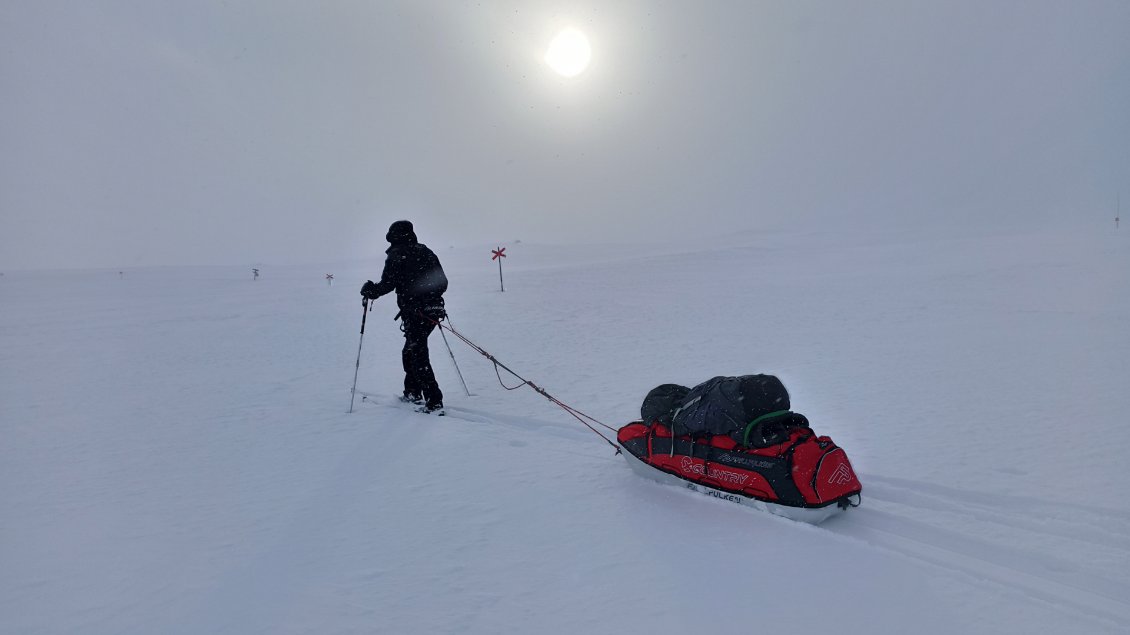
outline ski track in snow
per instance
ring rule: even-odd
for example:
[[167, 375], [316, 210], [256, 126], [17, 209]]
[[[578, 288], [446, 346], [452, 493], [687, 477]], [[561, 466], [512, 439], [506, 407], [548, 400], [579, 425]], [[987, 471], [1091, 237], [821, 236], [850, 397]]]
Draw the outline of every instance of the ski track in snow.
[[[1113, 624], [1130, 624], [1130, 582], [1100, 576], [1070, 560], [1056, 556], [1055, 544], [1074, 543], [1068, 553], [1095, 552], [1125, 577], [1124, 563], [1130, 562], [1130, 515], [1123, 511], [953, 489], [904, 479], [862, 474], [866, 503], [847, 518], [832, 518], [824, 527], [840, 535], [858, 540], [943, 568], [1016, 588], [1050, 605], [1071, 607], [1083, 615], [1103, 616]], [[975, 531], [950, 529], [921, 519], [923, 511], [973, 520]], [[1003, 538], [996, 542], [975, 537], [996, 534]], [[1045, 548], [1020, 546], [1033, 541]]]

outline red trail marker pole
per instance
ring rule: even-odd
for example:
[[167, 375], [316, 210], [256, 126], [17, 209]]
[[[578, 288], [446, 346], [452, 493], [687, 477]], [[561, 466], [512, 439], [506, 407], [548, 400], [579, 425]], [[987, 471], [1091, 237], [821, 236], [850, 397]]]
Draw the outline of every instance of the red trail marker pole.
[[500, 292], [504, 292], [504, 288], [502, 272], [502, 258], [506, 258], [505, 247], [499, 247], [493, 251], [492, 260], [497, 260], [499, 266], [500, 288]]

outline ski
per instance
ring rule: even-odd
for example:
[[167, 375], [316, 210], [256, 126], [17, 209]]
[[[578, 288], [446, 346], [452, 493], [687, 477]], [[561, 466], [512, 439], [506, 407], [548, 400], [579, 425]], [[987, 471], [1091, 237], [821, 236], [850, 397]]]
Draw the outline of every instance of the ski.
[[443, 407], [441, 406], [437, 408], [430, 408], [424, 403], [422, 398], [411, 398], [405, 395], [401, 395], [396, 398], [402, 403], [415, 406], [413, 411], [424, 414], [433, 414], [437, 416], [444, 416], [445, 414]]
[[447, 416], [444, 407], [433, 409], [429, 409], [424, 404], [400, 395], [394, 398], [384, 395], [358, 390], [354, 393], [360, 397], [362, 402], [377, 405], [382, 405], [411, 406], [412, 411], [421, 414], [427, 414], [435, 416]]

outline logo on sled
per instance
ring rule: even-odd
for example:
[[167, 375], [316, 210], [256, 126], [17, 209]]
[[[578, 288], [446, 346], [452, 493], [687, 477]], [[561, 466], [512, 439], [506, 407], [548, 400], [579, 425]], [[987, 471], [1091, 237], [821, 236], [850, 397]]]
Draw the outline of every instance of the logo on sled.
[[695, 463], [687, 457], [683, 457], [681, 461], [681, 468], [685, 473], [713, 478], [725, 482], [737, 485], [744, 485], [746, 481], [749, 477], [725, 470], [712, 467], [707, 469], [704, 464]]
[[849, 483], [852, 479], [852, 475], [846, 464], [841, 463], [828, 478], [827, 483], [835, 485], [844, 485]]

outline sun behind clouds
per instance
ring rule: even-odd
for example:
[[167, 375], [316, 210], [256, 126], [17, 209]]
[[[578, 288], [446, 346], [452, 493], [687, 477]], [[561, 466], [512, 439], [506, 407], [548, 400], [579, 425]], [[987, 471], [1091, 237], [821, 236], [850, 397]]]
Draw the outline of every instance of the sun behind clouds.
[[587, 37], [577, 29], [571, 28], [565, 28], [556, 35], [549, 45], [544, 58], [546, 63], [556, 72], [565, 77], [573, 77], [578, 75], [586, 69], [591, 59], [591, 48]]

